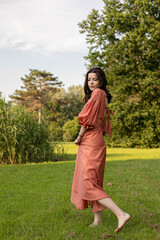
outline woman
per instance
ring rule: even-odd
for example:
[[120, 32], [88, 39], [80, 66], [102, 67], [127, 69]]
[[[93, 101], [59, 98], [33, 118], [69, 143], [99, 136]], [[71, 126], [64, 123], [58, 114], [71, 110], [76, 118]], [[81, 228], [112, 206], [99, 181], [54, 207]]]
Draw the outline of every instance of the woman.
[[[118, 218], [118, 226], [115, 232], [119, 231], [130, 218], [130, 215], [126, 213], [117, 206], [103, 189], [103, 179], [106, 156], [106, 145], [103, 136], [108, 132], [111, 138], [110, 118], [109, 113], [113, 114], [113, 112], [107, 109], [107, 106], [110, 102], [112, 97], [109, 92], [106, 88], [107, 82], [105, 74], [101, 68], [96, 67], [92, 68], [87, 72], [84, 86], [85, 96], [85, 101], [86, 103], [82, 110], [79, 114], [78, 117], [81, 128], [78, 136], [74, 143], [79, 146], [77, 156], [73, 182], [72, 184], [71, 201], [77, 208], [83, 210], [90, 205], [94, 214], [94, 222], [89, 226], [96, 226], [102, 222], [101, 216], [101, 212], [107, 208], [111, 210]], [[106, 113], [108, 117], [108, 125], [107, 127], [106, 120]]]

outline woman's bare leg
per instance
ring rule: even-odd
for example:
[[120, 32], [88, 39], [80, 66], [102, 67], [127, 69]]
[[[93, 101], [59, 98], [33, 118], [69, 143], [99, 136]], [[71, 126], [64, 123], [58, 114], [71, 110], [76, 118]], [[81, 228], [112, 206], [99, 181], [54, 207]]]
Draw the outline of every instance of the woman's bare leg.
[[118, 227], [115, 231], [115, 232], [119, 231], [130, 218], [130, 215], [127, 213], [126, 213], [115, 204], [111, 198], [104, 198], [106, 199], [101, 199], [97, 201], [102, 205], [106, 207], [110, 210], [117, 216], [118, 220]]
[[101, 212], [94, 212], [94, 221], [90, 226], [90, 227], [100, 225], [98, 224], [102, 223], [102, 221]]

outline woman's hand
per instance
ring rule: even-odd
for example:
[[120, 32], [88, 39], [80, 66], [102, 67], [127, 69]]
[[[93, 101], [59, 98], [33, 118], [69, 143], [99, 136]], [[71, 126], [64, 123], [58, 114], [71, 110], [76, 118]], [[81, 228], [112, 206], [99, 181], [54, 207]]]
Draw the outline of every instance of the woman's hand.
[[80, 143], [82, 139], [82, 138], [78, 136], [76, 140], [73, 142], [77, 145], [80, 145]]
[[86, 128], [85, 130], [85, 128], [81, 126], [81, 128], [77, 138], [74, 142], [76, 145], [80, 145], [81, 139], [82, 141], [83, 136], [87, 130]]

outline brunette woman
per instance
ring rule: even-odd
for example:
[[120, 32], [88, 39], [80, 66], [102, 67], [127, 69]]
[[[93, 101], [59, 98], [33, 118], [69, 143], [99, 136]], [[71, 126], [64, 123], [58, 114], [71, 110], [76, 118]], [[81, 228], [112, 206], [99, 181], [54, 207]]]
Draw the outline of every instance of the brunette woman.
[[104, 140], [104, 136], [107, 132], [111, 137], [110, 114], [114, 115], [112, 111], [107, 109], [112, 97], [108, 90], [106, 89], [107, 83], [106, 77], [104, 71], [100, 68], [96, 67], [92, 68], [87, 72], [84, 86], [85, 98], [85, 105], [82, 110], [79, 114], [78, 117], [81, 128], [78, 136], [74, 143], [79, 146], [77, 156], [73, 182], [72, 184], [71, 201], [77, 208], [83, 210], [90, 205], [94, 214], [94, 222], [89, 226], [96, 226], [102, 222], [101, 213], [106, 208], [110, 209], [118, 218], [118, 226], [115, 232], [119, 231], [130, 218], [129, 214], [125, 212], [116, 205], [103, 188], [103, 180], [106, 157], [106, 145]]

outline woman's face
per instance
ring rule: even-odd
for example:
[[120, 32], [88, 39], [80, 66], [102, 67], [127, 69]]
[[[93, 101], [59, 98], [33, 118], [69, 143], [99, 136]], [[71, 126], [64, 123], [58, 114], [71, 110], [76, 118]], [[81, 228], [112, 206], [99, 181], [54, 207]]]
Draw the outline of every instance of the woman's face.
[[91, 91], [92, 91], [97, 88], [100, 87], [100, 82], [97, 78], [97, 77], [96, 73], [89, 73], [88, 76], [88, 86]]

